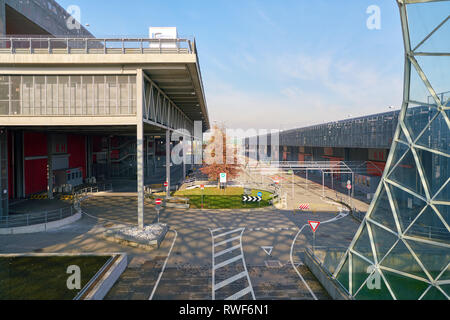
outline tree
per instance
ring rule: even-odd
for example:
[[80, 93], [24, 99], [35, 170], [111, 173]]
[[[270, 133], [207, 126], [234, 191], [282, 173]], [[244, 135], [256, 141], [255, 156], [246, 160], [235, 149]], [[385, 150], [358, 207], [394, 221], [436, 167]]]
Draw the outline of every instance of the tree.
[[233, 144], [227, 143], [227, 137], [224, 128], [220, 128], [216, 124], [213, 128], [211, 137], [204, 148], [204, 157], [203, 166], [200, 170], [202, 173], [208, 175], [209, 181], [217, 181], [219, 186], [220, 180], [220, 173], [227, 173], [227, 179], [237, 178], [242, 170], [237, 160], [237, 148]]

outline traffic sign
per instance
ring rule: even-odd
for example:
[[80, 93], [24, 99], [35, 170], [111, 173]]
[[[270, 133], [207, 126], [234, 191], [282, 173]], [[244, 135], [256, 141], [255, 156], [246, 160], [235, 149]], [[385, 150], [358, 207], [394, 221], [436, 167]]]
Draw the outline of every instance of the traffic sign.
[[200, 187], [201, 190], [204, 190], [205, 187], [204, 184], [201, 184]]
[[168, 181], [164, 182], [164, 187], [168, 187], [168, 182], [166, 182]]
[[262, 198], [258, 196], [259, 197], [249, 196], [243, 195], [242, 200], [244, 202], [259, 202], [263, 199]]
[[263, 193], [262, 195], [262, 192], [258, 192], [257, 195], [258, 197], [262, 197]]
[[347, 189], [349, 190], [353, 189], [352, 188], [351, 184], [347, 184]]
[[315, 233], [317, 229], [320, 224], [320, 222], [318, 221], [308, 221], [308, 223], [310, 226], [313, 232]]
[[220, 173], [220, 183], [226, 183], [227, 181], [227, 174], [225, 173]]
[[156, 205], [161, 205], [162, 203], [162, 199], [156, 199], [155, 202]]

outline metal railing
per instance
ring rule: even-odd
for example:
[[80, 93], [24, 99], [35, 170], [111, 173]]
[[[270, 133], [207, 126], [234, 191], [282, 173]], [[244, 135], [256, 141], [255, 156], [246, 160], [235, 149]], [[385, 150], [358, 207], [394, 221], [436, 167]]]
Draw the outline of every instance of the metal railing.
[[102, 39], [96, 38], [23, 38], [11, 37], [9, 38], [0, 38], [0, 53], [7, 54], [191, 54], [195, 53], [195, 47], [192, 40], [187, 39], [160, 39], [138, 38], [106, 38]]
[[0, 217], [0, 228], [5, 228], [22, 227], [27, 226], [47, 223], [64, 219], [77, 213], [79, 209], [79, 201], [84, 197], [91, 193], [93, 193], [112, 190], [112, 184], [102, 184], [95, 186], [87, 187], [77, 190], [73, 193], [74, 199], [73, 205], [53, 210], [38, 212], [17, 214]]
[[73, 215], [77, 212], [74, 206], [70, 206], [53, 210], [34, 213], [24, 214], [11, 215], [0, 217], [0, 228], [7, 228], [28, 226], [33, 225], [42, 224], [63, 219], [69, 217]]

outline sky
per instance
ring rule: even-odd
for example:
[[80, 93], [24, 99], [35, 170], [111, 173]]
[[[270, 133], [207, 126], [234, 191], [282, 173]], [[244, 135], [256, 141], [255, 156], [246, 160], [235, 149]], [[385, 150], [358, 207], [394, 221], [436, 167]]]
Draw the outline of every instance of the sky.
[[[390, 106], [400, 108], [402, 100], [404, 52], [398, 7], [395, 0], [240, 0], [127, 0], [56, 0], [66, 10], [70, 5], [77, 5], [80, 9], [81, 24], [89, 24], [88, 30], [97, 37], [114, 36], [133, 36], [148, 37], [148, 27], [176, 26], [181, 37], [195, 37], [211, 123], [217, 122], [231, 128], [278, 129], [282, 130], [388, 111]], [[380, 9], [379, 29], [369, 29], [366, 22], [373, 22], [373, 11], [366, 11], [374, 4]]]

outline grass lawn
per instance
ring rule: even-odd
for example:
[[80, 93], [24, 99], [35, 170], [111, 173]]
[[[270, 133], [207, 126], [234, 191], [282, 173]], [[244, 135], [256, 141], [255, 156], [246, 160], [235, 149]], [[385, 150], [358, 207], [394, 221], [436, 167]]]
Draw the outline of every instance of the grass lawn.
[[260, 190], [252, 190], [252, 196], [257, 196], [258, 191], [262, 193], [262, 201], [259, 203], [246, 203], [242, 202], [242, 197], [244, 193], [244, 189], [241, 187], [229, 187], [224, 190], [220, 190], [219, 188], [205, 188], [203, 191], [198, 188], [190, 190], [186, 190], [178, 191], [173, 194], [174, 196], [185, 197], [190, 199], [191, 208], [201, 208], [202, 200], [202, 192], [203, 194], [203, 208], [210, 209], [226, 209], [251, 208], [266, 207], [270, 205], [268, 200], [272, 199], [272, 194], [268, 192]]
[[21, 256], [17, 257], [0, 257], [0, 300], [39, 300], [43, 299], [48, 300], [70, 300], [74, 298], [80, 290], [75, 289], [70, 291], [67, 287], [67, 280], [70, 275], [66, 273], [68, 267], [72, 265], [76, 265], [80, 267], [81, 275], [81, 287], [82, 289], [97, 272], [107, 261], [110, 257], [104, 256], [40, 256], [36, 257], [26, 256]]

